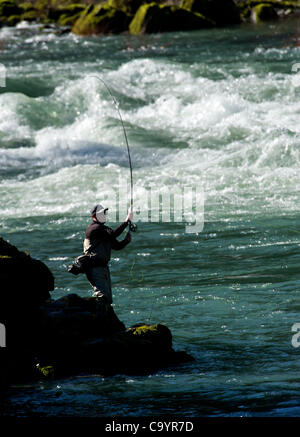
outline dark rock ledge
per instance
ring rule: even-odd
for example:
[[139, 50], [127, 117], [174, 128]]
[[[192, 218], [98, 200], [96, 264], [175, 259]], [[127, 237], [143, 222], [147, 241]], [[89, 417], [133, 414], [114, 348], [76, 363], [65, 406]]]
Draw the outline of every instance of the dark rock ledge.
[[105, 316], [99, 316], [95, 298], [91, 297], [83, 298], [76, 294], [69, 294], [57, 300], [51, 299], [49, 292], [54, 289], [54, 277], [45, 264], [32, 258], [29, 254], [20, 251], [0, 237], [0, 321], [6, 332], [6, 346], [0, 348], [0, 385], [4, 388], [11, 384], [44, 377], [60, 377], [84, 373], [95, 373], [103, 375], [126, 374], [148, 374], [160, 369], [193, 360], [191, 356], [185, 352], [175, 351], [172, 347], [172, 335], [168, 327], [162, 324], [151, 325], [141, 324], [126, 329], [111, 307]]
[[23, 21], [39, 23], [43, 26], [53, 27], [58, 35], [70, 31], [79, 35], [90, 35], [130, 33], [134, 35], [149, 33], [198, 30], [214, 27], [222, 27], [236, 25], [245, 22], [261, 23], [267, 21], [273, 21], [284, 18], [293, 14], [299, 14], [300, 8], [300, 0], [283, 1], [279, 0], [141, 0], [78, 0], [74, 3], [70, 0], [0, 0], [0, 25], [13, 26]]

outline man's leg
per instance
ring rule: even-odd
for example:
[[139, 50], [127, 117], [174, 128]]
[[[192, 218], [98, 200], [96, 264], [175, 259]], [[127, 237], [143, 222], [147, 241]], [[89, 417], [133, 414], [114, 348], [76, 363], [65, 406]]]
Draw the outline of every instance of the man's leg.
[[108, 267], [98, 266], [100, 267], [94, 267], [90, 269], [86, 274], [88, 279], [92, 286], [94, 293], [94, 295], [97, 299], [97, 313], [103, 316], [106, 316], [108, 308], [112, 302], [112, 298], [110, 277], [110, 273]]

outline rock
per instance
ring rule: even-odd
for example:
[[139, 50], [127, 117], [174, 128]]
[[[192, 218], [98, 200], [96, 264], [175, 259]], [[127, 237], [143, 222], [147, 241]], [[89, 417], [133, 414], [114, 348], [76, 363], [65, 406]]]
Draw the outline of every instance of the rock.
[[150, 326], [144, 324], [136, 325], [126, 330], [125, 326], [118, 318], [111, 305], [101, 306], [94, 297], [82, 297], [74, 293], [62, 297], [56, 300], [51, 299], [49, 293], [54, 287], [54, 277], [45, 264], [32, 258], [28, 253], [22, 252], [0, 237], [0, 322], [6, 333], [6, 347], [0, 348], [0, 393], [8, 382], [20, 382], [35, 378], [46, 378], [72, 375], [82, 372], [100, 372], [107, 375], [118, 373], [137, 374], [146, 374], [163, 367], [176, 365], [192, 359], [187, 353], [174, 351], [172, 347], [172, 334], [166, 325], [158, 324]]
[[122, 10], [110, 6], [106, 3], [99, 5], [92, 5], [88, 6], [76, 21], [72, 28], [72, 32], [79, 35], [104, 34], [116, 34], [121, 33], [127, 30], [130, 19], [128, 15]]
[[115, 9], [120, 10], [126, 13], [126, 14], [130, 14], [131, 12], [131, 2], [127, 0], [108, 0], [106, 3], [109, 7]]
[[16, 22], [16, 17], [18, 17], [22, 11], [19, 7], [16, 1], [12, 0], [0, 0], [0, 23], [3, 24], [10, 25], [14, 25]]
[[54, 290], [54, 279], [52, 274], [45, 264], [38, 260], [32, 258], [28, 253], [19, 251], [18, 249], [0, 237], [0, 282], [1, 286], [0, 297], [0, 315], [3, 319], [11, 311], [15, 311], [16, 303], [23, 310], [32, 306], [38, 307], [50, 297], [49, 291]]
[[86, 7], [82, 4], [75, 3], [70, 5], [65, 6], [61, 6], [56, 9], [51, 9], [50, 13], [49, 14], [49, 18], [52, 19], [58, 24], [62, 26], [73, 26], [74, 24], [81, 15], [81, 14], [85, 9]]
[[141, 324], [141, 325], [132, 327], [127, 330], [127, 333], [136, 337], [149, 341], [154, 344], [161, 348], [170, 350], [172, 347], [172, 335], [168, 327], [164, 325], [158, 324], [150, 326]]
[[140, 6], [129, 26], [129, 30], [131, 34], [154, 33], [162, 32], [181, 31], [194, 30], [212, 27], [214, 24], [211, 20], [207, 19], [199, 13], [195, 13], [175, 6], [157, 5], [156, 3], [151, 3]]
[[73, 293], [63, 298], [45, 304], [43, 308], [45, 312], [44, 316], [43, 339], [40, 346], [38, 355], [40, 360], [39, 369], [49, 366], [54, 366], [56, 376], [70, 375], [79, 372], [95, 372], [107, 375], [119, 373], [134, 374], [146, 374], [163, 367], [172, 366], [188, 361], [193, 358], [184, 352], [175, 352], [172, 348], [172, 336], [170, 331], [166, 326], [159, 324], [149, 326], [145, 324], [134, 326], [126, 330], [124, 324], [119, 320], [111, 307], [104, 318], [97, 316], [96, 298], [81, 298]]
[[6, 332], [6, 347], [9, 372], [20, 377], [28, 372], [31, 367], [32, 354], [36, 348], [39, 341], [40, 309], [40, 305], [46, 301], [50, 296], [49, 291], [54, 290], [54, 279], [52, 274], [45, 264], [38, 260], [33, 259], [28, 253], [22, 252], [12, 245], [0, 237], [0, 322], [5, 326]]
[[278, 16], [276, 11], [272, 5], [266, 3], [262, 3], [253, 7], [251, 13], [251, 19], [254, 23], [258, 23], [273, 20], [277, 20]]
[[221, 26], [239, 24], [241, 20], [239, 8], [238, 8], [233, 0], [221, 0], [223, 1], [215, 0], [182, 0], [181, 7], [186, 9], [190, 11], [196, 12], [202, 14], [206, 17], [215, 22], [217, 26]]

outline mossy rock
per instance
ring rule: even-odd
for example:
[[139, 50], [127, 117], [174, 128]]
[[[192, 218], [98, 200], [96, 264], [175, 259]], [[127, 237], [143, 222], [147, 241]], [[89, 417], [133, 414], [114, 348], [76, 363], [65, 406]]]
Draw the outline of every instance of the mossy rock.
[[21, 20], [24, 21], [33, 22], [38, 20], [39, 19], [39, 15], [38, 15], [36, 10], [32, 9], [27, 11], [21, 15]]
[[256, 23], [260, 23], [272, 20], [277, 20], [278, 16], [276, 11], [272, 5], [266, 3], [262, 3], [252, 8], [251, 17], [252, 21]]
[[132, 336], [139, 339], [148, 341], [152, 344], [167, 349], [172, 349], [172, 336], [171, 332], [167, 326], [161, 324], [149, 325], [144, 324], [134, 327], [129, 328], [126, 332]]
[[134, 35], [145, 33], [155, 33], [164, 32], [181, 31], [194, 30], [213, 27], [212, 26], [216, 24], [199, 13], [195, 13], [176, 6], [158, 5], [155, 3], [141, 5], [130, 24], [129, 29], [130, 33]]
[[193, 12], [196, 12], [202, 14], [206, 17], [216, 22], [217, 26], [221, 26], [238, 24], [241, 22], [240, 11], [233, 0], [221, 0], [223, 1], [215, 0], [182, 0], [181, 7]]
[[87, 7], [77, 20], [74, 25], [72, 29], [73, 33], [81, 35], [104, 34], [118, 34], [123, 32], [127, 30], [130, 18], [128, 16], [124, 11], [116, 9], [111, 7], [106, 3], [95, 6], [91, 5]]
[[107, 3], [107, 5], [111, 8], [112, 8], [123, 11], [124, 12], [127, 14], [131, 12], [131, 9], [128, 3], [123, 0], [108, 0]]
[[21, 21], [22, 21], [21, 15], [12, 15], [8, 17], [7, 22], [6, 22], [8, 26], [14, 26], [20, 22]]
[[4, 24], [9, 26], [13, 26], [22, 20], [20, 19], [20, 15], [22, 12], [17, 3], [13, 0], [0, 0], [0, 24]]
[[29, 2], [22, 2], [24, 3], [19, 3], [19, 7], [24, 11], [27, 11], [33, 9], [33, 4]]
[[7, 18], [12, 15], [18, 15], [21, 11], [16, 1], [12, 0], [0, 0], [0, 15], [5, 17]]
[[65, 26], [72, 26], [80, 16], [83, 11], [85, 10], [86, 6], [79, 3], [75, 3], [69, 5], [57, 7], [58, 8], [51, 8], [49, 12], [49, 18], [51, 19], [60, 25]]

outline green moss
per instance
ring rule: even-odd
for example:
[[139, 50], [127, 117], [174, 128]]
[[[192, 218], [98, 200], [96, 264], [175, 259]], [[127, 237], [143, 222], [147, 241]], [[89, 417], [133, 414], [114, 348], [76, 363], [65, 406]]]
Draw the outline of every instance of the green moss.
[[158, 346], [162, 346], [168, 349], [172, 347], [172, 335], [168, 327], [164, 325], [160, 324], [153, 325], [143, 325], [136, 327], [129, 328], [126, 333], [132, 335], [136, 338], [140, 338], [141, 340], [145, 340], [149, 342]]
[[55, 17], [54, 17], [58, 24], [65, 26], [73, 26], [77, 19], [80, 18], [81, 14], [85, 9], [85, 6], [84, 6], [80, 4], [71, 4], [71, 5], [63, 7], [64, 8], [58, 8], [55, 12]]
[[28, 21], [28, 22], [32, 22], [37, 20], [38, 16], [37, 12], [34, 10], [29, 10], [27, 11], [21, 15], [21, 20]]
[[123, 0], [108, 0], [107, 3], [107, 4], [110, 8], [114, 8], [122, 11], [126, 13], [130, 12], [128, 7], [124, 2]]
[[19, 7], [25, 11], [27, 11], [33, 9], [33, 7], [32, 3], [28, 2], [22, 2], [24, 3], [20, 3], [19, 6]]
[[144, 335], [150, 333], [156, 333], [158, 332], [157, 325], [150, 325], [152, 326], [147, 325], [144, 325], [137, 327], [131, 332], [135, 335]]
[[278, 16], [274, 8], [269, 4], [263, 3], [256, 6], [252, 9], [252, 19], [255, 23], [266, 22], [264, 21], [274, 20], [278, 18]]
[[[158, 8], [158, 6], [154, 3], [149, 3], [151, 4], [147, 4], [140, 6], [135, 15], [129, 26], [129, 30], [131, 34], [136, 35], [145, 32], [147, 32], [147, 24], [146, 22], [147, 18], [147, 14], [149, 14], [149, 12], [155, 13]], [[150, 31], [151, 33], [151, 28]]]
[[48, 378], [54, 376], [55, 370], [53, 366], [40, 366], [39, 363], [36, 367], [39, 373], [43, 375], [44, 377]]
[[92, 5], [88, 6], [75, 23], [72, 29], [73, 33], [81, 35], [101, 34], [108, 33], [120, 33], [128, 29], [129, 18], [126, 13], [120, 10], [110, 7], [107, 3], [103, 3], [105, 4], [94, 6]]

